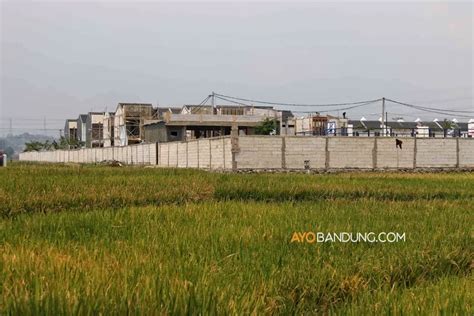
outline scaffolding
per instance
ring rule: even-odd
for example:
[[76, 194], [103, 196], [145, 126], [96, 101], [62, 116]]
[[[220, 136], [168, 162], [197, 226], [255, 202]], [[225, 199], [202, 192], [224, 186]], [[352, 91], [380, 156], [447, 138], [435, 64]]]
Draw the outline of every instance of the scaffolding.
[[124, 104], [120, 103], [115, 114], [114, 125], [114, 139], [115, 137], [114, 145], [124, 146], [144, 142], [144, 124], [146, 120], [152, 120], [155, 115], [151, 104]]

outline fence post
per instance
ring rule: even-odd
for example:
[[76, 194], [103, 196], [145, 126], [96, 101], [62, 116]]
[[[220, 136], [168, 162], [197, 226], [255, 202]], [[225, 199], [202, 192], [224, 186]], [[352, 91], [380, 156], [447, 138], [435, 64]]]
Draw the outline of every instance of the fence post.
[[209, 163], [209, 167], [210, 171], [212, 169], [211, 164], [212, 166], [212, 147], [211, 143], [212, 145], [211, 139], [209, 139], [209, 159], [210, 159]]
[[233, 171], [237, 171], [237, 166], [236, 155], [239, 151], [239, 142], [238, 125], [235, 123], [233, 123], [231, 129], [231, 153], [232, 165], [231, 167]]
[[460, 168], [460, 150], [459, 141], [459, 137], [456, 137], [456, 168]]
[[373, 168], [374, 170], [377, 169], [377, 137], [374, 137], [374, 145], [372, 155], [373, 155], [372, 160], [373, 158]]
[[287, 137], [283, 136], [281, 138], [281, 167], [282, 169], [286, 169], [286, 138]]
[[417, 161], [417, 139], [415, 135], [414, 142], [414, 148], [413, 169], [416, 169]]
[[325, 141], [325, 168], [327, 171], [330, 167], [330, 160], [329, 143], [329, 137], [326, 136]]
[[200, 169], [199, 150], [199, 146], [200, 140], [198, 140], [200, 139], [196, 140], [197, 152], [197, 168]]
[[188, 141], [186, 141], [186, 167], [187, 169], [189, 165], [188, 164], [189, 159], [188, 156]]
[[[155, 151], [156, 155], [155, 159], [156, 161], [156, 165], [159, 166], [160, 156], [159, 158], [160, 152], [160, 146], [158, 142], [156, 142], [155, 145]], [[150, 151], [150, 156], [151, 154], [151, 149]], [[151, 158], [150, 161], [151, 163]]]
[[223, 156], [222, 154], [223, 160], [223, 168], [225, 171], [225, 137], [222, 137], [222, 145], [223, 145], [222, 150]]

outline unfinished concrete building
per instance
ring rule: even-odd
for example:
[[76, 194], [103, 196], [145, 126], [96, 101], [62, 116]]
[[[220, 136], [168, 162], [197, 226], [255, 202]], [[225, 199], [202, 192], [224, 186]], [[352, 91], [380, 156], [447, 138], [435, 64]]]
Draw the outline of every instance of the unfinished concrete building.
[[87, 129], [86, 125], [87, 119], [88, 114], [80, 114], [77, 120], [77, 139], [80, 147], [84, 145], [85, 145], [86, 141]]
[[115, 113], [111, 112], [105, 112], [104, 116], [103, 117], [103, 147], [110, 147], [114, 146], [114, 125]]
[[103, 122], [104, 112], [90, 112], [87, 114], [86, 125], [86, 147], [91, 148], [99, 147], [103, 147]]
[[69, 142], [75, 142], [77, 139], [77, 120], [75, 119], [67, 119], [65, 123], [64, 131], [64, 135], [65, 139]]
[[272, 107], [264, 106], [257, 107], [233, 105], [219, 105], [215, 107], [204, 105], [184, 105], [179, 114], [174, 111], [164, 111], [157, 109], [160, 114], [158, 119], [146, 121], [144, 126], [146, 142], [160, 142], [181, 141], [186, 140], [230, 135], [232, 128], [241, 135], [251, 135], [255, 134], [255, 129], [263, 121], [267, 118], [274, 119], [280, 123], [280, 132], [285, 126], [285, 133], [288, 133], [288, 127], [294, 130], [294, 123], [288, 118], [292, 117], [291, 112], [287, 111], [278, 111]]
[[115, 112], [114, 121], [114, 146], [126, 146], [132, 144], [137, 144], [143, 142], [145, 138], [144, 135], [144, 125], [145, 121], [153, 120], [153, 109], [152, 104], [136, 103], [119, 103]]

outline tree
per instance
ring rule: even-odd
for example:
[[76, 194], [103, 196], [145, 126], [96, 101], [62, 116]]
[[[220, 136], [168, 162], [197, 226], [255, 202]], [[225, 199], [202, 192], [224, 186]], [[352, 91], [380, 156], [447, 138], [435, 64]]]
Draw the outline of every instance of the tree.
[[454, 126], [453, 122], [449, 121], [448, 119], [444, 119], [443, 123], [442, 125], [443, 129], [453, 129], [454, 127]]
[[52, 142], [48, 140], [43, 142], [37, 141], [26, 142], [24, 152], [32, 151], [51, 150], [68, 149], [81, 148], [84, 143], [76, 140], [69, 140], [61, 135], [60, 141], [53, 140]]
[[259, 124], [255, 129], [255, 134], [260, 135], [270, 135], [277, 132], [277, 122], [275, 119], [267, 118]]
[[26, 152], [33, 151], [39, 151], [43, 149], [44, 148], [44, 144], [42, 142], [38, 141], [30, 141], [25, 143], [25, 147], [24, 151]]

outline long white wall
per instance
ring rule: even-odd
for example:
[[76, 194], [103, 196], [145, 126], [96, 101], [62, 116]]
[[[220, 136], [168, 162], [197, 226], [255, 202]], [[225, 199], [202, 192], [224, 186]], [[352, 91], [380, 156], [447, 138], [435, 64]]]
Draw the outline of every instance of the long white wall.
[[26, 161], [54, 162], [65, 163], [95, 163], [107, 160], [115, 160], [127, 164], [146, 164], [151, 165], [156, 164], [156, 144], [140, 144], [131, 146], [121, 147], [91, 148], [87, 148], [75, 150], [61, 150], [38, 152], [25, 152], [20, 154], [20, 161]]
[[95, 163], [107, 160], [116, 160], [126, 164], [155, 165], [163, 167], [238, 170], [253, 169], [305, 169], [305, 165], [311, 169], [400, 169], [427, 168], [474, 168], [474, 139], [468, 138], [403, 138], [402, 149], [396, 147], [395, 138], [376, 137], [372, 138], [339, 137], [271, 136], [240, 136], [234, 139], [227, 137], [194, 140], [186, 142], [173, 142], [157, 144], [144, 144], [121, 147], [98, 148], [74, 150], [61, 150], [45, 152], [29, 152], [20, 154], [20, 160], [24, 161]]
[[232, 169], [232, 163], [231, 142], [230, 137], [220, 137], [216, 138], [188, 141], [190, 142], [173, 142], [157, 144], [143, 144], [119, 147], [95, 148], [87, 148], [76, 150], [62, 150], [38, 152], [25, 152], [20, 154], [20, 161], [33, 161], [59, 163], [97, 163], [107, 160], [114, 160], [119, 161], [125, 164], [138, 165], [158, 165], [164, 167], [191, 168], [216, 169]]

